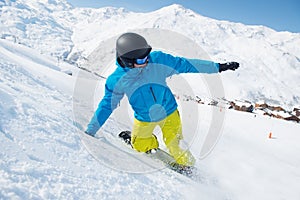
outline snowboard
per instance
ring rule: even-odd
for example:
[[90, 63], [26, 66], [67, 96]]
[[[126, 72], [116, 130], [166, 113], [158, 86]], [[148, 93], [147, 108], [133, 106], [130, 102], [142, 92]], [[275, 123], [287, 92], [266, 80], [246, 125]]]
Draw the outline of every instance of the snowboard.
[[[157, 148], [157, 149], [146, 152], [146, 156], [147, 156], [153, 159], [161, 161], [166, 167], [178, 173], [188, 177], [192, 178], [194, 174], [196, 169], [194, 167], [190, 166], [183, 166], [177, 163], [171, 155], [165, 151], [159, 148]], [[119, 135], [123, 142], [132, 148], [131, 143], [131, 132], [129, 131], [122, 131]]]

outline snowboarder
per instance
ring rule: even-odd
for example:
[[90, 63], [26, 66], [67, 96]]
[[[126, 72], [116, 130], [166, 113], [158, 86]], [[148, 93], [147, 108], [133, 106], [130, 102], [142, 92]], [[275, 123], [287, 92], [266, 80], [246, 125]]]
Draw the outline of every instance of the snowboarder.
[[116, 42], [116, 70], [107, 78], [105, 86], [105, 94], [87, 127], [85, 133], [94, 136], [96, 133], [109, 117], [125, 94], [128, 98], [130, 104], [134, 111], [134, 123], [131, 134], [131, 144], [134, 149], [140, 152], [151, 152], [152, 149], [157, 149], [159, 145], [156, 137], [153, 133], [154, 127], [160, 126], [163, 136], [163, 140], [171, 155], [179, 165], [186, 166], [194, 166], [195, 159], [189, 150], [185, 150], [180, 147], [180, 140], [183, 140], [181, 119], [177, 107], [176, 101], [170, 89], [166, 83], [166, 79], [174, 74], [185, 73], [216, 73], [228, 70], [234, 70], [239, 67], [239, 63], [235, 62], [230, 62], [221, 64], [210, 61], [195, 59], [189, 59], [181, 57], [176, 57], [161, 51], [155, 51], [151, 52], [152, 48], [141, 35], [129, 32], [121, 35]]

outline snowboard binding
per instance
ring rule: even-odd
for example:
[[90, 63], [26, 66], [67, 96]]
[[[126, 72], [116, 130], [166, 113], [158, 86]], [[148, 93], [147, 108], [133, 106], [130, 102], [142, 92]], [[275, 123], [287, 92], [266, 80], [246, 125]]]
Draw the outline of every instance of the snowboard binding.
[[131, 145], [131, 132], [129, 131], [121, 131], [123, 132], [119, 133], [119, 137], [123, 139], [126, 144]]

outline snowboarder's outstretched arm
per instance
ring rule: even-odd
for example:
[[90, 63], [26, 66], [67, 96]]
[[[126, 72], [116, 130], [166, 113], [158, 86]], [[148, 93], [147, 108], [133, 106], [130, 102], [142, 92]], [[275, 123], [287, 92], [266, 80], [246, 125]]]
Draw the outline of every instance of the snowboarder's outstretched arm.
[[124, 94], [115, 92], [109, 88], [108, 84], [106, 84], [105, 87], [105, 95], [99, 104], [99, 105], [92, 118], [89, 123], [85, 132], [85, 133], [89, 135], [94, 136], [96, 133], [102, 126], [109, 117], [113, 111], [117, 106], [121, 99], [123, 98]]
[[206, 60], [196, 59], [192, 59], [181, 57], [174, 56], [160, 51], [156, 51], [151, 54], [151, 58], [152, 58], [154, 63], [158, 63], [173, 68], [173, 70], [167, 76], [171, 76], [175, 74], [184, 73], [206, 73], [210, 74], [213, 73], [217, 73], [228, 70], [234, 70], [238, 68], [239, 67], [239, 63], [235, 62], [222, 63], [216, 63], [212, 61]]

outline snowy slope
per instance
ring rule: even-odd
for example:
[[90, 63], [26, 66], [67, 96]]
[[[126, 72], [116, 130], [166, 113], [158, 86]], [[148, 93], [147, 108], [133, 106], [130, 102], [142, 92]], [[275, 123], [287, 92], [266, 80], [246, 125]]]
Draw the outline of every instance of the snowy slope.
[[[86, 150], [81, 139], [95, 143], [94, 139], [78, 134], [77, 128], [73, 125], [72, 106], [72, 88], [77, 80], [76, 76], [70, 76], [65, 73], [66, 68], [76, 74], [78, 70], [66, 64], [54, 67], [56, 61], [39, 54], [33, 50], [1, 40], [0, 57], [1, 82], [0, 93], [0, 109], [1, 113], [0, 130], [1, 143], [0, 180], [1, 186], [0, 199], [133, 199], [139, 199], [141, 195], [146, 199], [284, 199], [298, 199], [300, 195], [298, 188], [300, 180], [298, 153], [300, 149], [298, 144], [300, 127], [296, 124], [261, 116], [231, 111], [226, 111], [226, 117], [223, 129], [223, 134], [213, 152], [203, 160], [197, 160], [197, 166], [201, 173], [201, 182], [194, 182], [189, 180], [165, 169], [148, 173], [125, 173], [109, 167], [93, 158]], [[211, 108], [205, 105], [197, 105], [199, 110], [200, 129], [191, 147], [194, 154], [198, 155], [206, 132], [209, 127]], [[116, 129], [110, 121], [106, 129], [112, 131]], [[268, 132], [273, 132], [274, 139], [268, 139]], [[184, 126], [185, 134], [189, 131], [189, 127]], [[112, 132], [109, 137], [116, 137]]]
[[[83, 67], [88, 66], [94, 72], [104, 71], [111, 65], [102, 65], [113, 62], [114, 55], [113, 46], [105, 48], [105, 55], [99, 59], [95, 58], [100, 44], [125, 31], [138, 28], [156, 28], [171, 29], [195, 41], [213, 59], [217, 61], [238, 60], [242, 66], [236, 73], [225, 73], [221, 75], [227, 99], [247, 99], [252, 101], [263, 100], [289, 107], [300, 105], [299, 67], [300, 35], [286, 32], [278, 32], [262, 26], [251, 26], [206, 18], [178, 5], [174, 5], [149, 13], [133, 13], [120, 8], [103, 8], [97, 9], [73, 8], [63, 0], [40, 1], [36, 0], [0, 0], [0, 100], [0, 159], [0, 199], [140, 199], [141, 196], [146, 199], [299, 199], [300, 174], [298, 169], [300, 165], [299, 152], [300, 126], [297, 124], [262, 116], [216, 108], [191, 102], [180, 102], [180, 110], [184, 107], [198, 110], [198, 121], [192, 119], [188, 116], [183, 120], [185, 137], [189, 140], [192, 152], [197, 156], [196, 166], [201, 174], [201, 180], [197, 183], [165, 169], [142, 173], [127, 173], [91, 156], [91, 146], [86, 147], [89, 143], [94, 145], [94, 150], [100, 155], [104, 150], [95, 146], [102, 141], [113, 142], [117, 131], [127, 128], [113, 115], [103, 129], [108, 135], [97, 134], [98, 140], [82, 135], [83, 130], [101, 96], [104, 80], [66, 63], [62, 60], [76, 62]], [[200, 153], [206, 136], [211, 125], [213, 112], [225, 112], [222, 135], [210, 155], [201, 160]], [[187, 75], [191, 85], [199, 85], [197, 78]], [[85, 99], [93, 99], [94, 105], [85, 105]], [[196, 124], [197, 128], [196, 135], [188, 135], [195, 132], [190, 128]], [[183, 87], [177, 86], [178, 91], [186, 91]], [[269, 132], [273, 132], [273, 139], [268, 138]], [[110, 159], [117, 153], [111, 150]], [[113, 61], [105, 60], [108, 56]]]
[[[0, 56], [1, 62], [1, 77], [0, 100], [1, 121], [0, 125], [1, 149], [0, 173], [1, 180], [0, 199], [99, 199], [119, 198], [138, 199], [141, 194], [150, 199], [163, 197], [171, 199], [180, 198], [181, 194], [176, 192], [177, 189], [189, 191], [188, 187], [183, 184], [178, 179], [173, 187], [164, 192], [160, 192], [160, 188], [165, 188], [173, 183], [174, 179], [168, 179], [168, 175], [161, 174], [158, 179], [155, 174], [135, 175], [118, 172], [104, 166], [99, 163], [87, 152], [80, 139], [73, 124], [72, 107], [72, 91], [70, 87], [74, 86], [76, 77], [72, 77], [51, 66], [56, 62], [50, 60], [30, 49], [8, 43], [1, 40]], [[23, 54], [13, 54], [23, 50]], [[36, 63], [30, 55], [35, 55]], [[165, 181], [161, 183], [160, 179], [164, 177]]]

